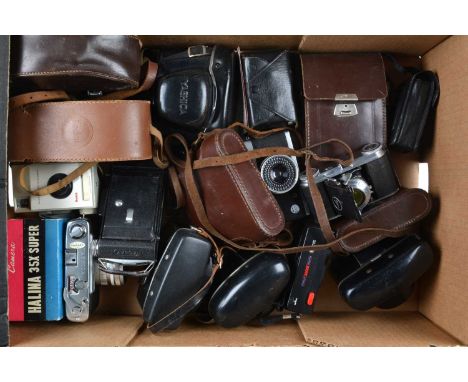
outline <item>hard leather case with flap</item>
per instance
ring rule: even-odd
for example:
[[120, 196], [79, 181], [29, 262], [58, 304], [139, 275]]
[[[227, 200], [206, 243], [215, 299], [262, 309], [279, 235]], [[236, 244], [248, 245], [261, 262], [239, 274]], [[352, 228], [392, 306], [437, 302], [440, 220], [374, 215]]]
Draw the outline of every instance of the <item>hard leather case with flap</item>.
[[[305, 117], [305, 139], [307, 147], [331, 138], [336, 138], [345, 141], [353, 150], [357, 150], [369, 142], [377, 142], [386, 145], [386, 111], [385, 100], [387, 96], [387, 90], [384, 66], [382, 56], [374, 53], [364, 54], [302, 54], [301, 59], [303, 78], [303, 86]], [[328, 145], [318, 148], [320, 155], [338, 156], [344, 154], [338, 146]]]
[[[285, 223], [284, 216], [276, 200], [266, 186], [255, 164], [251, 160], [240, 164], [204, 168], [196, 171], [195, 175], [198, 181], [200, 193], [204, 203], [209, 221], [219, 232], [229, 239], [238, 241], [259, 242], [276, 236], [284, 229]], [[247, 151], [241, 137], [233, 129], [216, 129], [208, 135], [200, 146], [196, 154], [196, 159], [229, 155]], [[200, 225], [190, 198], [187, 198], [187, 208], [193, 224]]]

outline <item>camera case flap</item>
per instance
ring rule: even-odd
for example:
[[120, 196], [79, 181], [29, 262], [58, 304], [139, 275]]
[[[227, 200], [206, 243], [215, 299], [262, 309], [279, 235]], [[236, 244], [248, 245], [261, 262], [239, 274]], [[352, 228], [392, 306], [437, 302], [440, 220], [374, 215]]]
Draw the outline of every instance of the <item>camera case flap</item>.
[[208, 291], [210, 285], [206, 285], [210, 278], [212, 271], [212, 245], [210, 241], [200, 235], [194, 229], [181, 228], [176, 231], [171, 238], [152, 276], [148, 278], [138, 291], [138, 299], [143, 311], [143, 317], [153, 332], [157, 332], [167, 329], [175, 329], [179, 326], [186, 314], [195, 309]]
[[294, 90], [295, 86], [291, 60], [291, 53], [285, 50], [283, 51], [242, 52], [241, 57], [241, 67], [245, 101], [247, 106], [249, 126], [261, 130], [265, 130], [286, 125], [295, 125], [297, 121]]
[[219, 46], [208, 47], [201, 45], [190, 47], [186, 50], [176, 53], [162, 54], [159, 60], [159, 71], [152, 103], [154, 115], [180, 127], [188, 128], [197, 132], [226, 127], [233, 122], [234, 114], [234, 98], [233, 77], [235, 72], [234, 65], [234, 53], [229, 49]]
[[[394, 195], [384, 200], [374, 207], [362, 214], [362, 222], [344, 219], [337, 222], [334, 226], [337, 237], [342, 237], [348, 233], [357, 230], [365, 228], [375, 228], [390, 229], [402, 236], [407, 233], [417, 223], [427, 216], [431, 210], [432, 204], [431, 199], [429, 194], [423, 190], [414, 188], [416, 189], [401, 189]], [[350, 237], [340, 240], [340, 245], [343, 251], [351, 253], [359, 252], [385, 238], [385, 233], [373, 232], [372, 231], [358, 233]]]
[[[284, 228], [285, 224], [284, 216], [276, 200], [266, 186], [254, 162], [249, 160], [238, 164], [205, 168], [197, 170], [196, 174], [198, 181], [200, 193], [203, 200], [210, 223], [222, 234], [230, 240], [240, 240], [252, 242], [259, 242], [278, 235]], [[197, 152], [197, 159], [240, 153], [247, 151], [244, 143], [238, 133], [231, 129], [217, 129], [206, 135]], [[200, 226], [189, 197], [187, 200], [188, 213], [194, 225]]]
[[396, 307], [405, 301], [410, 296], [415, 283], [430, 266], [433, 260], [433, 252], [429, 245], [415, 234], [397, 239], [386, 239], [360, 252], [347, 256], [337, 256], [332, 260], [331, 269], [333, 274], [339, 285], [339, 291], [344, 300], [353, 308], [359, 310], [367, 310], [373, 307], [388, 309]]
[[[386, 146], [386, 110], [385, 105], [387, 94], [387, 87], [383, 60], [380, 53], [322, 53], [316, 54], [308, 53], [300, 55], [302, 67], [305, 116], [305, 145], [309, 146], [333, 138], [344, 140], [354, 150], [358, 150], [371, 140]], [[346, 154], [343, 147], [333, 144], [320, 146], [316, 149], [318, 154], [324, 156], [335, 157]]]
[[290, 270], [286, 257], [281, 254], [260, 252], [245, 262], [230, 275], [218, 288], [213, 294], [208, 305], [210, 315], [216, 323], [224, 327], [229, 328], [246, 324], [255, 319], [268, 315], [274, 308], [274, 304], [280, 297], [289, 282]]
[[[292, 268], [294, 276], [292, 279], [290, 290], [286, 300], [286, 309], [293, 312], [301, 314], [312, 314], [318, 292], [324, 278], [331, 254], [330, 248], [316, 251], [304, 251], [296, 255], [292, 262]], [[298, 242], [298, 246], [306, 246], [326, 243], [320, 228], [312, 226], [306, 226]]]
[[164, 172], [154, 166], [152, 162], [113, 164], [111, 168], [111, 172], [107, 179], [106, 192], [100, 205], [101, 209], [100, 213], [102, 217], [101, 232], [98, 242], [97, 256], [101, 264], [105, 260], [131, 265], [144, 264], [152, 265], [156, 260], [164, 198]]

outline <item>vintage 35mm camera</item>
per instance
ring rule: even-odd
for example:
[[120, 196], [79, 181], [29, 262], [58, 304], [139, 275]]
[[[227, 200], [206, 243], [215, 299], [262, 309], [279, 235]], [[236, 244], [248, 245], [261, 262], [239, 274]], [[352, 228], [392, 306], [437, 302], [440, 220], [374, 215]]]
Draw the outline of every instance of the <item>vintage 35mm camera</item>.
[[[84, 218], [78, 218], [68, 221], [65, 232], [65, 286], [63, 292], [63, 296], [65, 304], [65, 310], [67, 319], [74, 322], [85, 322], [96, 307], [98, 302], [98, 292], [97, 285], [105, 285], [120, 286], [124, 284], [124, 277], [122, 276], [102, 272], [97, 265], [95, 256], [96, 244], [92, 234], [92, 226], [88, 220]], [[121, 267], [116, 266], [116, 270], [121, 270]]]
[[71, 183], [59, 190], [49, 195], [39, 196], [33, 196], [21, 186], [20, 181], [21, 171], [24, 171], [23, 178], [27, 187], [31, 190], [38, 189], [55, 183], [62, 179], [82, 165], [81, 163], [50, 163], [46, 164], [33, 164], [29, 165], [24, 169], [24, 165], [11, 165], [9, 171], [9, 203], [16, 213], [52, 211], [80, 210], [82, 214], [94, 213], [98, 204], [99, 182], [96, 165], [77, 178]]
[[[371, 143], [364, 146], [351, 165], [344, 166], [339, 165], [314, 173], [314, 179], [321, 193], [329, 220], [340, 216], [361, 221], [361, 214], [364, 209], [379, 201], [396, 193], [399, 189], [399, 184], [387, 153], [379, 143]], [[299, 182], [303, 197], [307, 203], [311, 215], [315, 215], [306, 174], [302, 173]]]
[[101, 231], [97, 241], [96, 251], [98, 264], [101, 271], [112, 274], [141, 277], [147, 276], [156, 262], [160, 233], [164, 196], [164, 172], [156, 167], [151, 161], [130, 163], [116, 163], [111, 166], [109, 175], [105, 177], [103, 196], [100, 203]]
[[[297, 158], [293, 156], [279, 155], [273, 155], [258, 161], [258, 166], [263, 180], [268, 188], [273, 194], [277, 200], [282, 210], [286, 220], [291, 221], [303, 218], [307, 215], [305, 202], [301, 196], [298, 184], [300, 170]], [[290, 132], [286, 130], [281, 132], [272, 134], [265, 137], [254, 139], [248, 139], [243, 142], [248, 150], [270, 147], [286, 147], [294, 149], [294, 142]]]

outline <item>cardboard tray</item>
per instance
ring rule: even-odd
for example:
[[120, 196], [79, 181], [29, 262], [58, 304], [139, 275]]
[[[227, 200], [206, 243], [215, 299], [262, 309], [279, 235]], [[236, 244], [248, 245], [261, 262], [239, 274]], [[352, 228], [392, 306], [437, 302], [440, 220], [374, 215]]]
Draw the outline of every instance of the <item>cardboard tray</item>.
[[464, 174], [468, 164], [468, 107], [465, 100], [468, 86], [468, 37], [458, 36], [141, 36], [145, 46], [186, 46], [198, 44], [223, 44], [234, 48], [240, 45], [243, 49], [276, 47], [311, 52], [386, 51], [410, 55], [417, 60], [420, 55], [422, 68], [437, 72], [440, 80], [441, 94], [436, 116], [436, 125], [426, 149], [419, 155], [391, 154], [401, 183], [407, 187], [418, 187], [420, 162], [429, 164], [429, 189], [436, 203], [433, 212], [423, 225], [423, 236], [430, 240], [436, 255], [435, 265], [419, 284], [417, 290], [405, 304], [392, 311], [373, 310], [365, 313], [352, 312], [341, 300], [331, 278], [326, 279], [317, 302], [317, 313], [296, 323], [289, 322], [269, 327], [244, 327], [228, 330], [213, 326], [203, 326], [188, 320], [176, 331], [154, 335], [145, 328], [136, 298], [136, 282], [130, 282], [122, 289], [103, 288], [98, 312], [90, 321], [82, 325], [66, 323], [12, 323], [9, 329], [6, 314], [6, 248], [5, 231], [6, 207], [5, 183], [6, 111], [8, 76], [8, 38], [0, 36], [0, 152], [1, 156], [0, 241], [4, 247], [0, 257], [0, 344], [5, 345], [9, 342], [13, 346], [453, 346], [468, 343], [468, 292], [465, 286], [468, 275], [468, 258], [465, 254], [468, 243], [464, 225], [468, 220], [468, 179]]

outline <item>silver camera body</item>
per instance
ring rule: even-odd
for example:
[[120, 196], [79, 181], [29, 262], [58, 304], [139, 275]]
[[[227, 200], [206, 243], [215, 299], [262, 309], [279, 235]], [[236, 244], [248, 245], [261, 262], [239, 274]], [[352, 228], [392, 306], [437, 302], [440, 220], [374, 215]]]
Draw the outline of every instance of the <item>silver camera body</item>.
[[[80, 210], [82, 214], [88, 214], [95, 213], [98, 205], [99, 181], [96, 165], [78, 177], [70, 184], [51, 194], [42, 196], [33, 196], [20, 185], [20, 173], [25, 165], [11, 165], [9, 168], [9, 205], [14, 208], [15, 213]], [[25, 170], [24, 180], [29, 190], [33, 190], [45, 187], [58, 181], [82, 165], [82, 163], [38, 163], [28, 165]]]
[[[359, 221], [363, 210], [372, 203], [393, 195], [399, 190], [399, 184], [386, 150], [379, 143], [369, 143], [360, 150], [359, 154], [349, 166], [337, 165], [314, 174], [314, 180], [322, 195], [329, 219], [341, 216], [352, 217]], [[300, 177], [299, 184], [309, 209], [314, 209], [310, 194], [307, 176], [304, 172]]]
[[74, 322], [83, 322], [87, 321], [92, 311], [97, 304], [97, 299], [95, 278], [93, 252], [93, 239], [90, 230], [91, 229], [89, 221], [83, 218], [71, 219], [67, 224], [65, 236], [65, 285], [63, 293], [66, 315], [67, 319]]
[[[65, 303], [65, 310], [67, 319], [73, 322], [84, 322], [88, 320], [90, 315], [97, 305], [98, 301], [97, 285], [104, 285], [120, 286], [124, 284], [124, 280], [123, 276], [106, 273], [102, 272], [97, 265], [96, 260], [96, 243], [91, 233], [91, 227], [90, 222], [86, 219], [81, 217], [68, 221], [65, 233], [65, 286], [63, 292], [63, 296]], [[116, 268], [119, 272], [122, 268]]]

